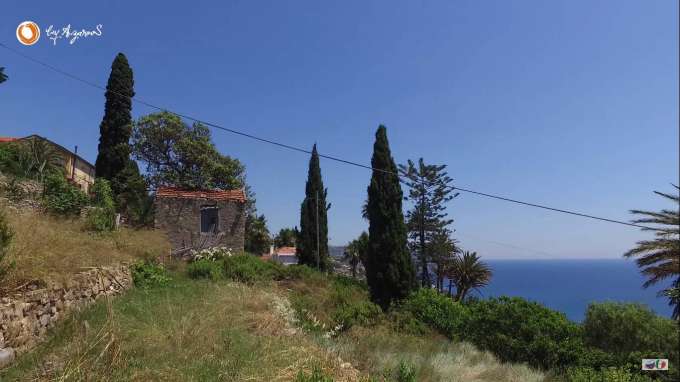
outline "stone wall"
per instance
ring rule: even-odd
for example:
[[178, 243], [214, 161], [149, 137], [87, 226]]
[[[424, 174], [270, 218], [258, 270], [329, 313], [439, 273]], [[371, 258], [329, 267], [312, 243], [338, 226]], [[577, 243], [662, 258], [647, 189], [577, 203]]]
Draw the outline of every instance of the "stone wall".
[[88, 305], [101, 296], [117, 294], [132, 287], [133, 283], [130, 269], [126, 264], [113, 267], [95, 268], [75, 275], [65, 283], [48, 285], [45, 289], [36, 289], [23, 291], [7, 296], [0, 297], [0, 367], [4, 366], [13, 360], [15, 355], [28, 351], [44, 339], [46, 332], [50, 328], [70, 310]]
[[[155, 228], [164, 231], [172, 245], [173, 253], [181, 254], [188, 249], [201, 249], [219, 246], [230, 248], [235, 251], [241, 251], [244, 247], [245, 223], [246, 214], [245, 203], [234, 201], [219, 201], [200, 198], [193, 199], [164, 197], [155, 199]], [[219, 211], [218, 233], [201, 233], [201, 208], [215, 205]]]

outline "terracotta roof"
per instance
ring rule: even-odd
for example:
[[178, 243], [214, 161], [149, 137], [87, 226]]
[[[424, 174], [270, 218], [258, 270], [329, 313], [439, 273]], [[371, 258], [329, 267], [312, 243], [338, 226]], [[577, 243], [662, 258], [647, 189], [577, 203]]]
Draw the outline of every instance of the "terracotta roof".
[[196, 199], [198, 198], [214, 200], [223, 200], [245, 202], [246, 200], [244, 190], [186, 190], [178, 188], [168, 187], [160, 187], [156, 193], [156, 197], [175, 198]]
[[295, 255], [296, 251], [296, 247], [280, 247], [282, 248], [277, 248], [275, 251], [276, 254], [280, 256], [282, 255], [284, 256], [288, 256]]
[[19, 138], [7, 137], [0, 137], [0, 143], [11, 142], [19, 140], [17, 139]]
[[246, 197], [243, 189], [237, 190], [185, 190], [177, 188], [167, 187], [160, 187], [156, 192], [156, 197], [163, 198], [173, 198], [196, 199], [200, 198], [221, 201], [229, 201], [246, 202]]

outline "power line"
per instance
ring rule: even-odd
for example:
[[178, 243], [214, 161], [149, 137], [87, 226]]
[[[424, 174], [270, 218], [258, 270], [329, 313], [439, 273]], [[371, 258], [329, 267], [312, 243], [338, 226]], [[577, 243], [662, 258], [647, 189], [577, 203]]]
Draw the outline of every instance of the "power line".
[[[311, 154], [310, 150], [286, 144], [257, 136], [237, 130], [228, 128], [196, 118], [186, 114], [172, 111], [143, 100], [137, 97], [132, 97], [132, 100], [138, 103], [157, 110], [167, 112], [181, 118], [199, 123], [217, 129], [258, 141], [294, 151]], [[647, 230], [663, 231], [665, 230], [617, 220], [599, 217], [592, 215], [526, 202], [458, 187], [453, 186], [452, 189], [504, 201], [562, 213], [613, 223], [640, 228]], [[102, 86], [62, 70], [54, 66], [34, 58], [8, 46], [0, 42], [1, 47], [21, 57], [58, 73], [62, 75], [100, 90], [107, 91], [122, 97], [126, 96], [111, 90], [108, 90]], [[377, 168], [337, 157], [321, 154], [317, 154], [322, 158], [374, 171], [395, 175], [401, 179], [402, 175], [397, 172]]]

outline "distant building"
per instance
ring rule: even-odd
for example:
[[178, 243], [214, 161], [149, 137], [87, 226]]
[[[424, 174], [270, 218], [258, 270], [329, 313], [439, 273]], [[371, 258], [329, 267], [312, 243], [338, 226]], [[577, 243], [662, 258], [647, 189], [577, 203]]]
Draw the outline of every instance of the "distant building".
[[155, 228], [165, 231], [172, 246], [173, 254], [182, 255], [193, 249], [197, 250], [214, 247], [227, 247], [236, 252], [243, 251], [244, 247], [246, 209], [245, 211], [246, 198], [244, 190], [201, 190], [193, 191], [167, 187], [162, 187], [156, 191], [154, 204], [155, 210]]
[[63, 168], [67, 179], [73, 184], [88, 194], [90, 186], [94, 183], [95, 177], [95, 166], [78, 155], [76, 146], [73, 152], [62, 146], [48, 139], [38, 135], [31, 135], [23, 138], [0, 137], [0, 143], [18, 142], [30, 144], [32, 140], [41, 140], [49, 144], [59, 155], [59, 165]]
[[266, 255], [263, 255], [263, 259], [268, 260], [276, 261], [284, 265], [293, 265], [299, 263], [296, 254], [296, 247], [284, 247], [276, 248], [272, 245], [270, 248], [270, 253]]

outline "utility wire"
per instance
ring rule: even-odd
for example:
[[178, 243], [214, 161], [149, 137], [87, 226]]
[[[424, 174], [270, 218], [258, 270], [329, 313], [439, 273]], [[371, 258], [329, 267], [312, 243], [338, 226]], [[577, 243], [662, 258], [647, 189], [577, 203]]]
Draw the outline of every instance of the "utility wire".
[[[258, 141], [294, 151], [311, 154], [310, 150], [286, 144], [257, 136], [198, 119], [189, 115], [172, 111], [143, 100], [137, 97], [132, 97], [132, 100], [138, 103], [157, 110], [167, 112], [181, 118], [199, 123], [217, 129]], [[459, 191], [495, 199], [533, 207], [612, 223], [640, 228], [645, 230], [664, 231], [663, 229], [655, 228], [637, 224], [566, 210], [517, 200], [458, 187], [452, 186], [451, 188]], [[124, 97], [123, 95], [92, 82], [67, 72], [45, 62], [36, 59], [4, 44], [0, 42], [1, 47], [23, 58], [67, 77], [103, 91], [108, 91], [119, 96]], [[401, 179], [404, 177], [398, 172], [377, 168], [348, 160], [328, 155], [318, 154], [322, 158], [374, 171], [395, 175]]]

